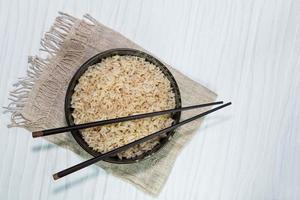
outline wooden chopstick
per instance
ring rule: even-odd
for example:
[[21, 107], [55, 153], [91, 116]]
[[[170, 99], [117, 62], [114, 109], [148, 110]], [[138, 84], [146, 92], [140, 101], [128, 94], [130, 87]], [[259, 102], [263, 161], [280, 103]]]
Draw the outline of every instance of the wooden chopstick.
[[220, 102], [215, 102], [196, 105], [185, 107], [172, 109], [141, 114], [129, 116], [118, 118], [99, 121], [92, 122], [81, 124], [63, 127], [51, 129], [44, 130], [40, 131], [32, 132], [32, 136], [33, 138], [50, 135], [56, 134], [69, 131], [83, 129], [110, 124], [122, 122], [126, 121], [139, 119], [156, 116], [166, 114], [173, 113], [181, 111], [189, 110], [198, 108], [221, 104], [224, 102], [222, 101], [218, 101]]
[[185, 120], [167, 128], [166, 128], [154, 133], [132, 142], [120, 147], [100, 155], [90, 159], [71, 167], [61, 171], [53, 175], [54, 180], [56, 180], [84, 168], [106, 158], [106, 157], [114, 155], [127, 149], [141, 143], [145, 142], [158, 136], [162, 134], [173, 130], [179, 127], [197, 119], [207, 115], [218, 110], [230, 105], [231, 105], [231, 102], [230, 102], [220, 106], [207, 111], [195, 116]]

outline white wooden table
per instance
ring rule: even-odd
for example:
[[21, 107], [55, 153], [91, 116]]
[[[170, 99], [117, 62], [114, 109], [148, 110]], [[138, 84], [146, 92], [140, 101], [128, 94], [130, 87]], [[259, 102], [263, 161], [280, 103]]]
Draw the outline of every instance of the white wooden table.
[[[0, 106], [8, 105], [8, 92], [17, 78], [25, 75], [27, 64], [27, 56], [38, 53], [40, 39], [45, 31], [49, 29], [58, 11], [63, 11], [79, 17], [85, 13], [89, 13], [104, 24], [115, 29], [157, 55], [187, 75], [205, 85], [219, 94], [219, 100], [229, 100], [233, 102], [233, 106], [208, 117], [192, 142], [188, 144], [175, 163], [174, 168], [165, 186], [158, 199], [180, 200], [185, 199], [218, 199], [293, 200], [300, 199], [300, 38], [300, 0], [158, 0], [154, 1], [130, 0], [93, 1], [31, 0], [0, 0]], [[50, 144], [41, 139], [33, 140], [27, 131], [20, 129], [7, 129], [6, 125], [9, 121], [8, 115], [1, 115], [0, 128], [0, 200], [38, 200], [45, 199], [57, 200], [76, 199], [117, 199], [128, 200], [152, 198], [126, 183], [95, 167], [91, 167], [57, 182], [52, 181], [51, 174], [81, 161], [79, 157], [68, 151]]]

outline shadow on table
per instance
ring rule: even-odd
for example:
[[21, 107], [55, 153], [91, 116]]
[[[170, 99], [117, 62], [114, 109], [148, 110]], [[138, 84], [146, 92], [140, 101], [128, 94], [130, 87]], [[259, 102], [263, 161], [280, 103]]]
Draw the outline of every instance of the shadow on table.
[[221, 116], [222, 115], [213, 117], [207, 117], [204, 124], [202, 124], [201, 129], [202, 131], [213, 127], [219, 125], [221, 125], [231, 119], [232, 119], [233, 116], [231, 115], [223, 115]]
[[32, 147], [31, 149], [33, 152], [37, 152], [50, 150], [54, 148], [57, 148], [57, 146], [53, 144], [49, 143], [47, 144], [39, 144]]
[[97, 178], [97, 177], [101, 172], [98, 168], [94, 167], [93, 166], [93, 171], [89, 173], [85, 173], [87, 174], [80, 176], [82, 177], [71, 179], [73, 180], [68, 179], [68, 180], [65, 184], [54, 187], [53, 191], [51, 192], [54, 194], [58, 194], [72, 188], [78, 186], [76, 185], [81, 185], [85, 182], [91, 179]]
[[[84, 182], [97, 178], [98, 175], [101, 174], [106, 174], [103, 170], [99, 170], [99, 167], [93, 166], [88, 167], [90, 168], [86, 173], [82, 174], [80, 174], [80, 177], [73, 176], [67, 177], [65, 177], [60, 180], [55, 181], [54, 187], [52, 191], [53, 194], [55, 195], [77, 186], [80, 185], [84, 184]], [[56, 145], [51, 143], [46, 143], [48, 144], [38, 144], [32, 147], [31, 150], [32, 152], [37, 153], [42, 151], [46, 151], [50, 150], [55, 149], [59, 146]]]

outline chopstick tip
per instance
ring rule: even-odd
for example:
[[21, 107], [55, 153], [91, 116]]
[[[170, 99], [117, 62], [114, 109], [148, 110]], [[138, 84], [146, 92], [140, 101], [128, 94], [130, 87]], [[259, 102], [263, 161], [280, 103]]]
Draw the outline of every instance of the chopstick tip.
[[228, 103], [221, 105], [224, 107], [228, 106], [232, 104], [232, 102], [228, 102]]
[[37, 132], [32, 132], [32, 137], [34, 138], [38, 137], [43, 136], [43, 131], [35, 131]]
[[56, 180], [60, 178], [58, 174], [56, 173], [57, 174], [53, 174], [53, 179]]

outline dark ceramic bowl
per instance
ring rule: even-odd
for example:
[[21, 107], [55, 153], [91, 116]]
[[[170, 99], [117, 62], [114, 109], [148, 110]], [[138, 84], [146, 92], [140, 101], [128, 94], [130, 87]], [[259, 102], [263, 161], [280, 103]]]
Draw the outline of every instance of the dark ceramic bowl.
[[[81, 75], [91, 66], [97, 63], [100, 63], [102, 59], [113, 56], [118, 55], [129, 55], [144, 58], [149, 62], [159, 67], [163, 74], [167, 77], [171, 84], [171, 87], [175, 95], [176, 108], [181, 108], [181, 101], [180, 92], [177, 84], [174, 78], [168, 69], [158, 60], [152, 56], [144, 52], [138, 50], [132, 49], [112, 49], [100, 53], [94, 56], [87, 61], [80, 67], [71, 80], [68, 87], [65, 99], [65, 115], [68, 126], [74, 125], [74, 120], [72, 116], [73, 108], [71, 108], [71, 99], [74, 92], [74, 89]], [[161, 138], [160, 143], [151, 150], [141, 155], [131, 159], [120, 159], [116, 156], [109, 157], [104, 160], [105, 161], [113, 163], [123, 164], [136, 162], [145, 158], [151, 155], [156, 152], [164, 146], [168, 142], [170, 137], [175, 133], [172, 131], [167, 133], [167, 137]], [[74, 138], [81, 147], [87, 152], [93, 156], [97, 156], [102, 154], [90, 148], [83, 138], [79, 130], [71, 131]], [[181, 114], [182, 113], [178, 112], [170, 116], [174, 119], [173, 124], [178, 123], [180, 119]]]

